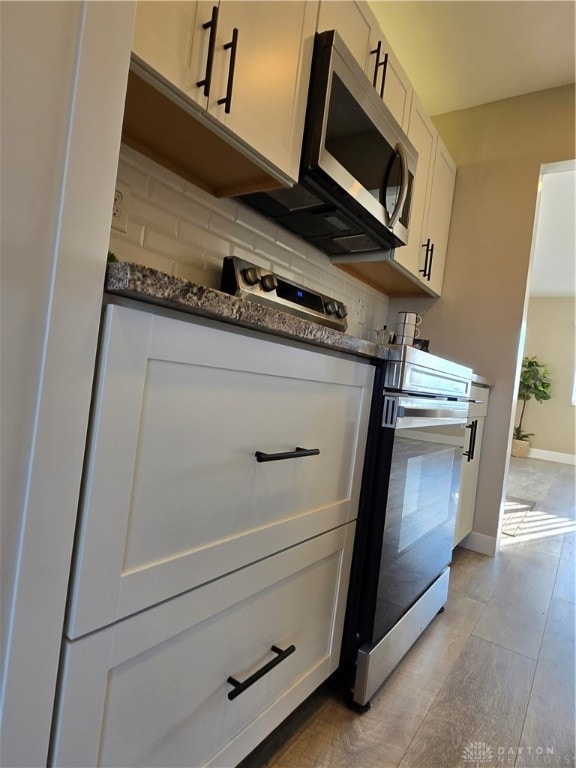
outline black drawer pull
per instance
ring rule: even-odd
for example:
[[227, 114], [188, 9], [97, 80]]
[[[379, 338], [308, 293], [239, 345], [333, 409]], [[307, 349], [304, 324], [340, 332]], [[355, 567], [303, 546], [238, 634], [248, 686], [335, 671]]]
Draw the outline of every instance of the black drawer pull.
[[209, 96], [211, 84], [212, 73], [215, 50], [216, 37], [218, 20], [218, 6], [213, 6], [212, 11], [211, 20], [203, 24], [203, 29], [210, 29], [206, 67], [204, 79], [197, 82], [198, 87], [203, 87], [204, 96]]
[[279, 655], [267, 663], [244, 681], [240, 682], [230, 675], [226, 681], [235, 688], [228, 693], [228, 699], [233, 700], [288, 657], [297, 650], [294, 644], [283, 650], [273, 645], [270, 650]]
[[297, 447], [294, 451], [282, 452], [270, 454], [259, 451], [255, 451], [255, 457], [259, 463], [264, 462], [276, 461], [301, 457], [319, 455], [321, 450], [317, 449], [308, 449]]
[[217, 105], [225, 105], [224, 110], [226, 114], [230, 114], [235, 68], [237, 47], [238, 43], [238, 29], [234, 28], [232, 31], [232, 40], [222, 46], [224, 50], [230, 50], [230, 54], [228, 78], [226, 93], [226, 96], [217, 100]]

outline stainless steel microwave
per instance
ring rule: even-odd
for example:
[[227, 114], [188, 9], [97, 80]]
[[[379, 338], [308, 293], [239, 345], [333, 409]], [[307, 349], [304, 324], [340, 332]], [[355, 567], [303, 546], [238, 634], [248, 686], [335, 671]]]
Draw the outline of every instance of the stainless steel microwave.
[[296, 186], [242, 196], [242, 200], [331, 256], [395, 249], [407, 243], [414, 180], [417, 164], [417, 153], [363, 71], [335, 31], [316, 34], [310, 82], [299, 179]]

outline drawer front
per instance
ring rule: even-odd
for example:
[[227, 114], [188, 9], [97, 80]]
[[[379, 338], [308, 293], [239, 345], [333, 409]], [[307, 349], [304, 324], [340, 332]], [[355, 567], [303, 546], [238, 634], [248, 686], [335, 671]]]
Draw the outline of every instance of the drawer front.
[[477, 401], [470, 404], [469, 415], [469, 420], [485, 417], [487, 414], [490, 391], [487, 387], [480, 387], [473, 384], [471, 388], [470, 397], [473, 400]]
[[[204, 326], [115, 306], [108, 307], [85, 481], [72, 596], [67, 626], [67, 637], [74, 638], [356, 518], [373, 368], [363, 363]], [[296, 448], [317, 449], [319, 454], [258, 463], [255, 453], [292, 453]]]
[[[235, 765], [277, 725], [337, 667], [355, 525], [353, 522], [81, 639], [66, 642], [53, 760], [58, 767], [86, 765], [121, 766], [170, 766]], [[227, 681], [230, 676], [243, 682], [277, 656], [269, 649], [273, 646], [296, 649], [232, 701], [227, 696], [235, 688]]]

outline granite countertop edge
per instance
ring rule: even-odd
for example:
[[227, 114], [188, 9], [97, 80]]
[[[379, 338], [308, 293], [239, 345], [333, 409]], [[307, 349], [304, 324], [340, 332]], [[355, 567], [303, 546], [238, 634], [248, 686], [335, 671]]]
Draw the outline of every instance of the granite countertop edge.
[[386, 347], [341, 332], [247, 300], [161, 272], [155, 269], [130, 262], [112, 262], [107, 264], [104, 289], [107, 293], [141, 301], [232, 324], [252, 330], [256, 330], [334, 350], [372, 359], [387, 359]]

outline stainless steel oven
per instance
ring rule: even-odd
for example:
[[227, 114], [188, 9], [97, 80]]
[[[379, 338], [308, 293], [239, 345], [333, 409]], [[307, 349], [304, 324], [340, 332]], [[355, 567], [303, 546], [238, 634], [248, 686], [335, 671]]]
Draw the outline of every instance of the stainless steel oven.
[[466, 431], [472, 370], [409, 347], [391, 348], [392, 358], [377, 376], [367, 451], [343, 646], [341, 669], [356, 707], [363, 708], [413, 643], [446, 602], [462, 459], [470, 433]]

